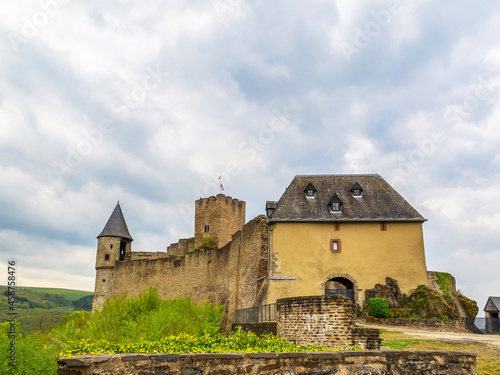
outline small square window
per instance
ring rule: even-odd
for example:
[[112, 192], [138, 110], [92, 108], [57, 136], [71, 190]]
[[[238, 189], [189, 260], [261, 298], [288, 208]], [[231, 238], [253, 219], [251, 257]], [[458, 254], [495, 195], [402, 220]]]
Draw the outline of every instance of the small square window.
[[105, 254], [105, 260], [109, 260], [110, 258], [109, 254]]
[[306, 195], [309, 197], [313, 197], [314, 195], [314, 190], [310, 189], [308, 190], [306, 190]]
[[340, 253], [341, 251], [341, 243], [340, 239], [331, 239], [330, 242], [330, 251], [333, 253]]

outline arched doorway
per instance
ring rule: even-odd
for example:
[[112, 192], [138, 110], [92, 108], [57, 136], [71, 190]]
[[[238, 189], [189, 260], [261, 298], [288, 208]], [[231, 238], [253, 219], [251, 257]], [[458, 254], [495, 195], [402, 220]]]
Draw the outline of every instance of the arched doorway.
[[354, 302], [355, 301], [354, 294], [354, 283], [348, 279], [343, 277], [335, 277], [328, 280], [325, 284], [325, 295], [341, 295], [345, 296], [349, 298]]

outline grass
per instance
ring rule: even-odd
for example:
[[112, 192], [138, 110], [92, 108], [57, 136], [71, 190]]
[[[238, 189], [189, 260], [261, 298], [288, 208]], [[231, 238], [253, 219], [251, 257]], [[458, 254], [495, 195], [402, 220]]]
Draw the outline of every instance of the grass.
[[478, 375], [496, 375], [500, 374], [500, 349], [490, 347], [486, 344], [474, 342], [448, 342], [433, 340], [427, 340], [408, 338], [412, 336], [401, 333], [382, 329], [380, 336], [383, 340], [381, 350], [431, 350], [446, 351], [467, 352], [472, 353], [477, 355], [476, 359], [477, 371]]

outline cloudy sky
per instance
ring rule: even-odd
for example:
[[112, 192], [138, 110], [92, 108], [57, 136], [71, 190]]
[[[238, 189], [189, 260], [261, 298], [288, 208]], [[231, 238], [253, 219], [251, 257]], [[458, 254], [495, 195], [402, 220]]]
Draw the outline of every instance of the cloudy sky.
[[163, 250], [179, 238], [193, 236], [194, 199], [218, 193], [217, 178], [221, 172], [226, 194], [247, 201], [247, 221], [264, 212], [265, 200], [277, 200], [296, 174], [378, 173], [390, 183], [428, 220], [424, 226], [428, 270], [448, 271], [457, 278], [458, 287], [483, 309], [488, 295], [500, 295], [500, 201], [496, 195], [500, 190], [500, 7], [497, 1], [333, 1], [295, 2], [254, 0], [168, 1], [157, 0], [104, 2], [96, 1], [43, 0], [7, 3], [0, 12], [0, 250], [3, 269], [10, 258], [18, 261], [18, 280], [24, 285], [94, 290], [96, 238], [119, 199], [132, 236], [134, 250]]

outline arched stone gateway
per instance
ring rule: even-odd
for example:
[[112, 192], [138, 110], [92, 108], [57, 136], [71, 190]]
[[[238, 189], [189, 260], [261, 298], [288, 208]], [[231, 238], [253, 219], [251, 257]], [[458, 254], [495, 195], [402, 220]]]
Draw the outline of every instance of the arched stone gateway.
[[357, 287], [356, 282], [350, 275], [344, 274], [336, 274], [332, 275], [329, 275], [322, 284], [322, 288], [325, 295], [341, 295], [345, 296], [350, 298], [355, 304], [357, 300], [356, 295], [356, 291]]

